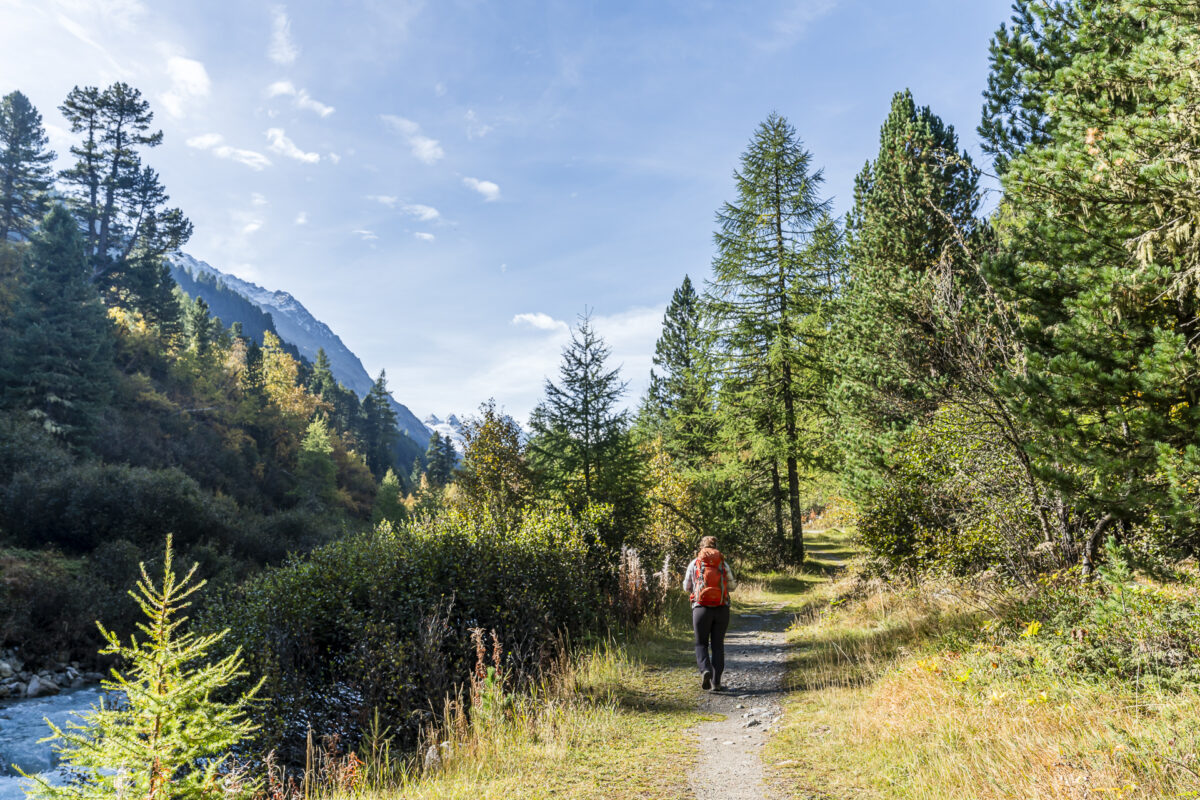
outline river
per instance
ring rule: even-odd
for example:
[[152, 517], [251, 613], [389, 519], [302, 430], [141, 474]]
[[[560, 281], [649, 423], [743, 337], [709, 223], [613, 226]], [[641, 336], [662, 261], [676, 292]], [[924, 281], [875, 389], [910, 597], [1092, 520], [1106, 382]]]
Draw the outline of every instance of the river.
[[44, 719], [49, 719], [61, 727], [71, 720], [75, 712], [85, 712], [98, 703], [102, 693], [98, 685], [75, 690], [65, 691], [57, 695], [0, 703], [0, 800], [22, 800], [27, 782], [13, 768], [13, 764], [30, 774], [40, 774], [53, 781], [56, 775], [57, 760], [50, 744], [37, 742], [51, 733]]

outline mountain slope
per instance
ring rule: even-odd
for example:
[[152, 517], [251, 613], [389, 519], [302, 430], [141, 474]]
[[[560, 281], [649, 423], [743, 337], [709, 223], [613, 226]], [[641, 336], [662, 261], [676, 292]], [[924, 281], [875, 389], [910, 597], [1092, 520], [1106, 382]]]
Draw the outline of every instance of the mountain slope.
[[[187, 254], [181, 253], [171, 258], [171, 271], [177, 282], [190, 294], [196, 292], [205, 300], [226, 325], [240, 320], [248, 333], [265, 328], [262, 319], [250, 314], [241, 320], [242, 310], [222, 296], [214, 286], [221, 286], [243, 297], [273, 321], [275, 331], [283, 341], [290, 343], [309, 361], [316, 361], [318, 349], [324, 349], [336, 379], [361, 397], [366, 395], [374, 381], [358, 358], [326, 324], [317, 319], [290, 293], [283, 291], [271, 291], [218, 269]], [[392, 398], [392, 407], [396, 414], [399, 427], [423, 449], [427, 446], [431, 434], [424, 424], [405, 406]], [[218, 303], [225, 312], [234, 316], [227, 317], [216, 310]]]

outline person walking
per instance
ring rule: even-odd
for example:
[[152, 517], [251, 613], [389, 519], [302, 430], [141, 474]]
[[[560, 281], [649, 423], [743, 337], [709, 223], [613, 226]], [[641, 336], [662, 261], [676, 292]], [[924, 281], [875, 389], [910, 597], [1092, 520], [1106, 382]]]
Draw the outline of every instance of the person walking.
[[731, 568], [718, 549], [715, 536], [706, 536], [701, 539], [699, 553], [686, 570], [682, 587], [691, 597], [696, 660], [702, 676], [702, 689], [720, 692], [724, 663], [724, 638], [730, 622], [730, 592], [736, 588], [736, 581]]

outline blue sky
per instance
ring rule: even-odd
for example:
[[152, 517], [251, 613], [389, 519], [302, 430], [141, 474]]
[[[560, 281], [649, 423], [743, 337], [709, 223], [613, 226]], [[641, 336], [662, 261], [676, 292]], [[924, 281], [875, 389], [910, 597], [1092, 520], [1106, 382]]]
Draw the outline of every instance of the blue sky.
[[766, 2], [509, 2], [362, 0], [343, 3], [109, 0], [0, 0], [0, 92], [22, 89], [44, 114], [54, 148], [64, 155], [71, 139], [56, 108], [72, 86], [128, 81], [149, 97], [165, 143], [144, 156], [196, 227], [188, 253], [268, 288], [288, 290], [338, 333], [373, 374], [385, 367], [395, 396], [419, 414], [469, 413], [490, 395], [523, 420], [555, 370], [568, 325], [587, 306], [630, 382], [630, 402], [643, 390], [665, 303], [686, 272], [699, 282], [709, 275], [714, 212], [732, 193], [731, 173], [754, 128], [772, 109], [788, 117], [824, 171], [838, 214], [848, 208], [854, 175], [877, 148], [878, 132], [893, 92], [906, 88], [951, 124], [973, 156], [990, 34], [1009, 14], [1009, 0], [798, 0]]

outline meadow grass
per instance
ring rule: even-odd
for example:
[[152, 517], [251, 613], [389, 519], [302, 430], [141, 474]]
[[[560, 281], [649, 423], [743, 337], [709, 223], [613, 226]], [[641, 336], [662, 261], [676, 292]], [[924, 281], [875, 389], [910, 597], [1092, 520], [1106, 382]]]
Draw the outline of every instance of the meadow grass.
[[968, 633], [995, 616], [988, 606], [997, 599], [932, 586], [902, 591], [848, 577], [828, 586], [825, 606], [810, 606], [788, 633], [793, 651], [784, 724], [763, 753], [776, 785], [789, 796], [800, 798], [919, 798], [923, 800], [978, 800], [1062, 798], [1197, 798], [1200, 790], [1200, 692], [1167, 693], [1095, 676], [1050, 674], [1033, 669], [1034, 656], [1011, 652], [970, 642]]
[[503, 713], [479, 714], [470, 722], [450, 715], [436, 739], [443, 760], [438, 768], [395, 774], [377, 789], [361, 787], [352, 792], [324, 792], [322, 797], [411, 798], [506, 798], [510, 800], [541, 798], [652, 798], [689, 796], [687, 777], [696, 757], [695, 725], [708, 718], [697, 711], [698, 682], [694, 675], [688, 606], [677, 598], [664, 619], [643, 624], [636, 632], [578, 648], [576, 655], [559, 664], [532, 696], [507, 698]]

